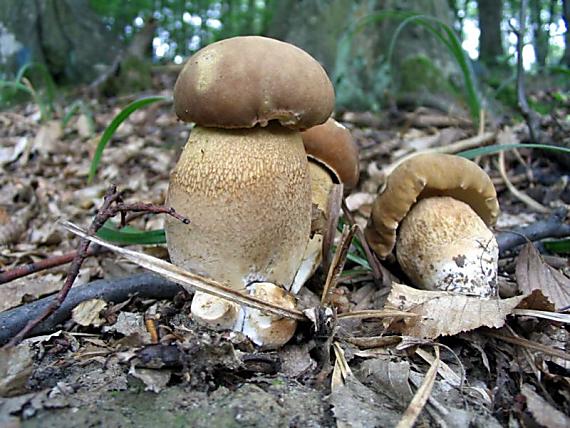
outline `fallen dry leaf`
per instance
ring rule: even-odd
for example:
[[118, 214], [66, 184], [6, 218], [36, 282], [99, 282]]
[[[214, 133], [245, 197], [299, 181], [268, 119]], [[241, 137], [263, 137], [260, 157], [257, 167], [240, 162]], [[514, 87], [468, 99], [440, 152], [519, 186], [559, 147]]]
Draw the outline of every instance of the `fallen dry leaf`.
[[504, 325], [506, 316], [510, 314], [523, 300], [526, 296], [518, 296], [507, 299], [484, 299], [477, 297], [458, 295], [445, 292], [419, 290], [402, 284], [394, 283], [385, 308], [411, 312], [420, 317], [404, 319], [393, 326], [402, 334], [429, 339], [434, 339], [440, 336], [454, 335], [463, 332], [472, 330], [482, 326], [498, 328]]
[[543, 398], [539, 395], [527, 384], [523, 384], [521, 390], [522, 395], [526, 398], [527, 409], [541, 426], [552, 428], [566, 428], [570, 426], [570, 418], [560, 411], [555, 408]]
[[41, 154], [47, 154], [57, 152], [57, 145], [63, 135], [63, 133], [60, 122], [55, 120], [53, 120], [48, 122], [41, 126], [36, 135], [33, 145], [34, 149], [38, 150]]
[[32, 373], [33, 363], [29, 346], [26, 344], [22, 344], [16, 347], [4, 347], [0, 349], [0, 396], [4, 397], [22, 394], [26, 391], [26, 384], [28, 379]]
[[527, 243], [521, 251], [517, 259], [516, 266], [516, 277], [520, 291], [526, 294], [538, 289], [559, 309], [570, 305], [570, 279], [561, 272], [547, 264], [543, 259], [532, 243]]
[[105, 319], [100, 316], [101, 311], [107, 306], [107, 302], [101, 299], [89, 299], [78, 304], [72, 311], [72, 317], [73, 321], [82, 326], [93, 326], [98, 327], [105, 323]]
[[46, 274], [44, 275], [35, 275], [17, 279], [5, 284], [0, 285], [2, 294], [2, 298], [0, 301], [0, 312], [20, 305], [25, 297], [36, 298], [49, 294], [60, 289], [62, 285], [62, 275], [58, 274]]

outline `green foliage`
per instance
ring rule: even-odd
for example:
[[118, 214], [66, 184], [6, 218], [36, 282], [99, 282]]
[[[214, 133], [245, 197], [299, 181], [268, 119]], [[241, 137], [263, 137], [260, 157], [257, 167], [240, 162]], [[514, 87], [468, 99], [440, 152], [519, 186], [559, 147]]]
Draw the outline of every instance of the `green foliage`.
[[8, 80], [0, 79], [0, 105], [9, 104], [14, 100], [17, 100], [17, 92], [24, 93], [31, 97], [38, 106], [40, 110], [41, 121], [45, 121], [51, 119], [56, 90], [55, 84], [50, 74], [45, 65], [40, 63], [30, 62], [21, 67], [13, 80]]
[[334, 82], [341, 88], [338, 92], [342, 92], [342, 79], [347, 79], [346, 72], [347, 67], [342, 67], [342, 62], [346, 57], [352, 45], [354, 37], [370, 25], [379, 21], [387, 19], [395, 19], [401, 21], [392, 37], [385, 62], [388, 67], [389, 75], [394, 75], [391, 62], [397, 39], [407, 26], [413, 24], [423, 27], [437, 40], [441, 43], [452, 56], [461, 70], [464, 82], [465, 99], [474, 123], [478, 123], [480, 108], [479, 96], [475, 86], [475, 80], [470, 65], [470, 61], [463, 49], [454, 29], [436, 18], [412, 12], [385, 10], [367, 16], [354, 23], [347, 31], [340, 43], [340, 53], [335, 70]]
[[107, 221], [99, 230], [96, 235], [101, 238], [114, 243], [129, 245], [157, 245], [166, 243], [166, 238], [164, 230], [160, 229], [148, 231], [142, 231], [130, 226], [126, 226], [120, 229], [110, 221]]
[[92, 111], [84, 101], [80, 100], [76, 100], [67, 108], [62, 120], [61, 124], [62, 128], [66, 128], [74, 115], [79, 113], [83, 114], [87, 118], [89, 130], [91, 134], [95, 131], [95, 125], [94, 116]]
[[90, 166], [90, 170], [88, 178], [88, 182], [91, 183], [95, 176], [104, 150], [118, 128], [133, 112], [148, 105], [158, 102], [170, 101], [170, 98], [162, 96], [152, 96], [150, 97], [142, 98], [134, 101], [128, 105], [118, 113], [105, 130], [98, 144]]
[[152, 18], [156, 20], [160, 29], [159, 37], [170, 45], [169, 51], [165, 53], [164, 58], [170, 60], [177, 55], [188, 56], [201, 47], [220, 39], [240, 35], [265, 34], [271, 17], [271, 6], [272, 0], [227, 0], [223, 1], [199, 0], [194, 1], [184, 0], [91, 0], [91, 6], [107, 23], [116, 33], [120, 34], [127, 44], [136, 31], [136, 27], [140, 26], [140, 19], [146, 20]]
[[570, 254], [570, 239], [563, 239], [561, 240], [544, 241], [543, 243], [545, 248], [550, 251], [555, 253], [564, 254]]
[[570, 148], [541, 144], [504, 144], [500, 145], [492, 145], [464, 151], [456, 154], [468, 159], [474, 159], [479, 156], [495, 154], [500, 152], [505, 151], [516, 149], [523, 149], [528, 148], [546, 150], [551, 151], [555, 151], [570, 154]]

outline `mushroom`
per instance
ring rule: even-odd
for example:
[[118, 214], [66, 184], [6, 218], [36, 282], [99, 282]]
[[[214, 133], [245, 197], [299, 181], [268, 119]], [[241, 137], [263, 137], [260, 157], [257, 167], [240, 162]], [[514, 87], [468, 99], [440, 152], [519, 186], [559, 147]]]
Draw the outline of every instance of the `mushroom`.
[[488, 227], [494, 225], [500, 212], [495, 189], [490, 178], [477, 164], [461, 157], [443, 154], [424, 154], [409, 159], [397, 167], [387, 179], [385, 186], [378, 194], [365, 233], [368, 242], [379, 257], [386, 258], [396, 247], [396, 257], [402, 269], [416, 286], [430, 290], [439, 290], [484, 297], [495, 295], [497, 283], [498, 247], [495, 237]]
[[329, 267], [328, 252], [338, 221], [342, 199], [343, 189], [350, 190], [356, 186], [359, 176], [359, 168], [358, 149], [353, 140], [349, 130], [333, 118], [329, 118], [324, 124], [316, 126], [302, 132], [303, 143], [306, 151], [309, 163], [309, 174], [311, 181], [311, 189], [312, 203], [316, 210], [317, 221], [318, 227], [311, 238], [306, 248], [302, 267], [298, 272], [292, 287], [293, 293], [297, 291], [316, 270], [324, 258], [324, 267]]
[[[199, 51], [187, 61], [177, 80], [174, 91], [176, 113], [182, 120], [196, 122], [178, 162], [171, 174], [167, 198], [170, 205], [192, 222], [188, 225], [168, 220], [166, 224], [167, 245], [172, 260], [175, 264], [225, 283], [230, 287], [247, 292], [253, 284], [269, 282], [286, 290], [290, 289], [301, 262], [310, 235], [311, 219], [311, 191], [306, 157], [300, 130], [322, 123], [330, 116], [334, 102], [333, 88], [324, 70], [310, 55], [293, 45], [262, 37], [237, 37], [212, 44]], [[196, 292], [191, 309], [193, 317], [200, 322], [219, 328], [231, 328], [245, 333], [260, 345], [279, 346], [288, 334], [277, 335], [280, 339], [269, 339], [265, 333], [254, 333], [255, 327], [244, 328], [243, 320], [262, 315], [228, 301]]]

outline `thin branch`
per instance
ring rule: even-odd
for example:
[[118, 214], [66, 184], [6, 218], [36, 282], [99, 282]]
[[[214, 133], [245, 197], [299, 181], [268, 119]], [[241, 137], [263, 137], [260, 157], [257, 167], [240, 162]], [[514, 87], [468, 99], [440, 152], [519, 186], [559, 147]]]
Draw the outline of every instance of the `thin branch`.
[[[89, 235], [94, 235], [104, 224], [109, 218], [113, 217], [117, 214], [121, 214], [121, 224], [124, 225], [126, 221], [126, 215], [128, 211], [142, 212], [165, 213], [171, 215], [187, 224], [189, 220], [179, 215], [171, 208], [142, 203], [128, 204], [123, 203], [121, 195], [117, 190], [116, 186], [112, 185], [107, 189], [101, 208], [93, 220], [88, 230]], [[83, 262], [87, 258], [90, 242], [88, 239], [81, 239], [77, 253], [69, 268], [67, 277], [60, 291], [57, 296], [45, 309], [45, 311], [34, 319], [30, 320], [22, 330], [11, 339], [7, 346], [15, 346], [21, 342], [34, 328], [61, 307], [79, 273], [80, 268]]]
[[567, 213], [565, 208], [558, 208], [551, 216], [545, 220], [539, 221], [525, 227], [516, 228], [509, 231], [508, 230], [499, 232], [496, 237], [499, 247], [500, 253], [503, 254], [507, 251], [512, 249], [529, 241], [537, 241], [546, 238], [562, 238], [570, 236], [570, 224], [566, 224], [566, 217]]
[[[151, 273], [145, 273], [128, 276], [123, 278], [99, 280], [72, 288], [63, 303], [48, 317], [25, 336], [44, 334], [54, 331], [57, 326], [68, 319], [74, 307], [84, 301], [97, 298], [110, 302], [119, 303], [136, 294], [142, 298], [155, 299], [172, 299], [177, 293], [185, 291], [182, 287], [173, 282]], [[53, 305], [58, 295], [53, 295], [5, 311], [0, 313], [0, 344], [4, 344], [25, 327], [28, 323], [43, 314], [47, 309]]]

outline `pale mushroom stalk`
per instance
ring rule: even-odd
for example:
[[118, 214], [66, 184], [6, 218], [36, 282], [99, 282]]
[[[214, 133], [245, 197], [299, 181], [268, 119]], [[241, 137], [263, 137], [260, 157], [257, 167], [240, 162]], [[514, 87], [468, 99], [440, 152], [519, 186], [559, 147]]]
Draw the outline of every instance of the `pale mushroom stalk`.
[[324, 223], [320, 230], [316, 230], [307, 245], [303, 259], [303, 263], [296, 276], [291, 290], [296, 293], [308, 278], [313, 275], [317, 268], [326, 257], [328, 250], [327, 246], [332, 242], [338, 221], [342, 199], [344, 189], [349, 190], [356, 186], [359, 176], [359, 167], [358, 150], [348, 129], [331, 117], [325, 123], [306, 130], [302, 134], [304, 146], [308, 156], [312, 203], [322, 217]]
[[499, 207], [494, 187], [488, 175], [475, 163], [457, 156], [440, 154], [430, 154], [414, 157], [398, 166], [388, 178], [385, 186], [378, 194], [365, 232], [368, 242], [379, 257], [386, 258], [395, 247], [398, 262], [413, 284], [420, 288], [487, 297], [496, 295], [498, 260], [498, 246], [494, 235], [488, 227], [494, 224], [499, 213]]
[[[272, 290], [261, 294], [288, 306], [295, 300], [288, 292], [299, 268], [310, 233], [311, 219], [311, 197], [307, 161], [300, 130], [324, 122], [331, 112], [335, 101], [332, 85], [322, 67], [304, 51], [290, 44], [262, 37], [238, 37], [218, 42], [203, 48], [188, 60], [177, 80], [174, 93], [175, 109], [181, 120], [197, 122], [171, 176], [168, 197], [169, 204], [192, 221], [189, 225], [168, 221], [166, 225], [167, 243], [173, 263], [213, 278], [245, 293]], [[285, 343], [293, 335], [295, 322], [284, 322], [218, 298], [196, 293], [191, 308], [193, 318], [212, 327], [242, 331], [260, 346], [276, 347]], [[272, 283], [273, 287], [251, 285], [260, 283]], [[272, 287], [280, 289], [283, 296], [279, 295]]]

